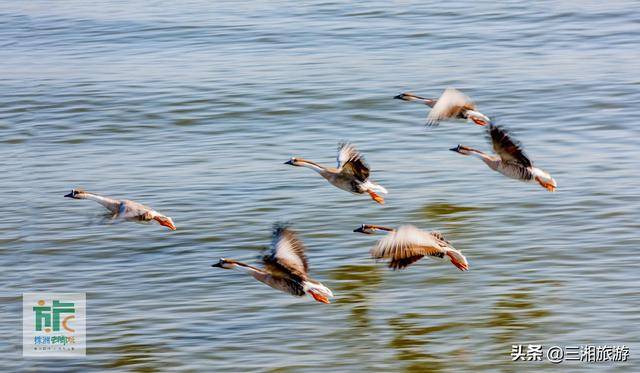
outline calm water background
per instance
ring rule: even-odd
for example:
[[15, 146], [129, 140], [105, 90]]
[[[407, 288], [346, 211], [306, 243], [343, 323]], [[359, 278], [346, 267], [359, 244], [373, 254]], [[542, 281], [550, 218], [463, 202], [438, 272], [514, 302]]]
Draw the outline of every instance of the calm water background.
[[[640, 336], [638, 265], [640, 203], [638, 103], [640, 99], [640, 13], [637, 1], [546, 2], [498, 5], [493, 2], [365, 2], [349, 5], [338, 2], [178, 2], [77, 2], [3, 1], [0, 5], [0, 120], [3, 204], [0, 223], [1, 311], [0, 365], [3, 371], [75, 368], [149, 370], [443, 370], [558, 368], [548, 363], [510, 363], [511, 344], [625, 344], [631, 346], [632, 361], [614, 368], [639, 370]], [[458, 143], [489, 150], [482, 128], [465, 123], [446, 123], [434, 129], [424, 129], [425, 108], [390, 98], [403, 90], [433, 97], [451, 85], [473, 96], [481, 109], [512, 129], [537, 164], [557, 178], [557, 194], [491, 173], [481, 162], [447, 151]], [[46, 290], [88, 292], [88, 357], [74, 360], [26, 360], [21, 357], [21, 292]], [[238, 273], [211, 269], [220, 256], [253, 261], [268, 242], [272, 222], [291, 220], [307, 245], [312, 274], [336, 292], [334, 304], [324, 305], [277, 292]], [[472, 270], [463, 274], [450, 265], [424, 260], [402, 272], [393, 272], [367, 258], [375, 238], [351, 233], [362, 222], [392, 225], [407, 223], [441, 231], [468, 256]], [[282, 165], [292, 154], [333, 165], [336, 144], [344, 138], [356, 143], [372, 166], [372, 177], [390, 190], [385, 207], [331, 187], [310, 171]], [[99, 205], [62, 198], [73, 187], [143, 202], [173, 217], [179, 229], [173, 233], [158, 225], [108, 224]], [[566, 362], [564, 370], [589, 367]]]

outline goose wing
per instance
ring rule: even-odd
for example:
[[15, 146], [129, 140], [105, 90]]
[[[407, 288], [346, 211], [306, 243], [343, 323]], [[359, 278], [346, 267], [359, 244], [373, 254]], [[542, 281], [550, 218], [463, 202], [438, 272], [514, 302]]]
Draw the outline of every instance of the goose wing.
[[337, 168], [341, 173], [354, 176], [358, 180], [363, 182], [367, 180], [370, 174], [370, 170], [363, 157], [356, 148], [352, 144], [344, 142], [339, 144], [337, 160]]
[[532, 162], [526, 155], [520, 143], [511, 136], [508, 130], [494, 124], [490, 124], [489, 129], [489, 133], [492, 145], [495, 152], [504, 162], [514, 162], [526, 167], [532, 167]]
[[447, 88], [440, 97], [429, 113], [427, 119], [427, 126], [435, 126], [439, 124], [439, 121], [450, 118], [455, 118], [464, 110], [475, 110], [475, 106], [469, 97], [456, 89], [452, 88]]
[[306, 278], [308, 267], [308, 263], [303, 243], [297, 237], [294, 231], [284, 224], [276, 223], [274, 226], [271, 247], [267, 254], [262, 257], [267, 271], [277, 277], [286, 279], [290, 277], [294, 280], [300, 281]]
[[444, 257], [445, 253], [439, 242], [439, 238], [422, 231], [411, 225], [404, 225], [380, 240], [371, 251], [372, 258], [381, 259], [390, 259], [389, 267], [396, 269], [402, 269], [425, 256], [431, 256], [440, 258]]

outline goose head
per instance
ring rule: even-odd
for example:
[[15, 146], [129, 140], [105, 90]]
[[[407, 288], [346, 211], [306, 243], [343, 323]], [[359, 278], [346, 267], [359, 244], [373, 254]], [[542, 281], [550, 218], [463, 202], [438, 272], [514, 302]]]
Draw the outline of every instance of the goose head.
[[64, 197], [76, 199], [84, 199], [86, 193], [84, 190], [78, 189], [72, 189], [71, 192], [65, 195], [64, 196]]
[[373, 225], [363, 224], [361, 226], [355, 229], [354, 228], [354, 232], [366, 234], [373, 234], [377, 231], [394, 231], [392, 230], [394, 229], [380, 226]]
[[299, 158], [292, 157], [287, 161], [283, 164], [300, 167], [305, 165], [307, 162], [306, 160]]
[[213, 264], [212, 267], [216, 267], [224, 269], [232, 269], [236, 267], [237, 265], [235, 260], [220, 258], [218, 262], [218, 263]]
[[450, 150], [458, 153], [464, 155], [471, 155], [475, 150], [471, 148], [467, 147], [463, 145], [457, 145], [457, 147], [449, 149]]
[[422, 97], [414, 95], [414, 94], [407, 92], [394, 96], [394, 99], [397, 99], [405, 101], [415, 101], [420, 102], [432, 107], [435, 103], [435, 100]]

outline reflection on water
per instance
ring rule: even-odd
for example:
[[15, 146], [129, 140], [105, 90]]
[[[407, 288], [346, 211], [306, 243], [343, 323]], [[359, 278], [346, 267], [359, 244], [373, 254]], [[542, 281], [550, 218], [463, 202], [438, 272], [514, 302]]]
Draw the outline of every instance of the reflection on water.
[[[406, 313], [399, 316], [388, 321], [394, 335], [388, 346], [395, 351], [397, 360], [403, 362], [411, 362], [404, 368], [409, 371], [422, 371], [427, 370], [440, 371], [447, 368], [446, 360], [441, 359], [441, 354], [444, 353], [452, 359], [458, 359], [458, 353], [450, 350], [450, 347], [444, 346], [438, 346], [438, 334], [463, 327], [464, 324], [446, 322], [438, 324], [438, 320], [444, 319], [445, 315]], [[426, 323], [433, 323], [433, 326], [420, 326]]]
[[351, 322], [350, 334], [352, 332], [367, 335], [371, 325], [369, 317], [370, 299], [371, 295], [375, 294], [382, 281], [381, 269], [374, 265], [344, 265], [330, 271], [330, 277], [334, 282], [333, 288], [335, 294], [340, 294], [337, 303], [347, 305], [350, 309], [350, 315], [349, 319]]
[[472, 218], [477, 217], [478, 213], [484, 209], [477, 207], [457, 205], [444, 202], [435, 202], [433, 203], [429, 203], [423, 206], [420, 211], [423, 216], [430, 219], [441, 220], [448, 222], [460, 222]]
[[[526, 336], [531, 334], [531, 329], [535, 329], [543, 320], [551, 315], [551, 312], [544, 307], [543, 299], [535, 299], [536, 290], [532, 288], [522, 287], [502, 295], [498, 301], [494, 303], [491, 314], [486, 326], [499, 331], [493, 335], [498, 344], [507, 344], [511, 341], [517, 341]], [[540, 303], [536, 305], [536, 300]]]

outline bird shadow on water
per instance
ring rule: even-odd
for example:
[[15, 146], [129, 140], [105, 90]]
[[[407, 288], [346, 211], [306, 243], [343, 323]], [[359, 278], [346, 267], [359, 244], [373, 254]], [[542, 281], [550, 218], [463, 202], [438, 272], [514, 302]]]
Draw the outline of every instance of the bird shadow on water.
[[341, 296], [336, 303], [343, 305], [347, 305], [351, 307], [351, 315], [349, 319], [355, 332], [366, 332], [370, 326], [370, 319], [368, 315], [370, 299], [368, 295], [373, 294], [382, 282], [382, 275], [378, 267], [374, 265], [343, 265], [331, 271], [329, 275], [332, 280], [335, 281], [334, 290]]
[[[460, 329], [465, 328], [466, 324], [458, 322], [445, 322], [438, 325], [419, 325], [426, 320], [446, 320], [446, 315], [427, 315], [414, 312], [409, 312], [390, 319], [388, 323], [393, 332], [393, 336], [389, 343], [389, 347], [395, 351], [395, 359], [399, 362], [410, 363], [404, 367], [405, 371], [413, 372], [426, 371], [439, 371], [450, 368], [446, 362], [448, 360], [456, 360], [456, 356], [461, 358], [465, 355], [465, 351], [461, 350], [447, 351], [444, 355], [440, 349], [436, 352], [429, 352], [431, 344], [434, 344], [433, 350], [437, 347], [438, 343], [433, 342], [438, 339], [440, 333], [448, 334]], [[448, 356], [444, 360], [443, 356]]]
[[332, 288], [339, 297], [336, 301], [337, 305], [344, 309], [348, 309], [349, 314], [346, 319], [348, 326], [340, 331], [339, 338], [347, 343], [347, 348], [344, 352], [343, 358], [358, 361], [367, 361], [372, 351], [378, 351], [385, 346], [378, 344], [377, 331], [370, 314], [372, 303], [371, 295], [376, 293], [383, 280], [380, 269], [374, 265], [343, 265], [331, 271], [329, 275], [333, 283]]
[[429, 229], [437, 227], [441, 227], [442, 231], [448, 239], [458, 239], [465, 236], [472, 235], [476, 228], [475, 224], [481, 220], [481, 215], [488, 209], [478, 207], [457, 205], [445, 202], [432, 202], [424, 205], [411, 213], [410, 218], [419, 221], [425, 221], [428, 223], [422, 228]]
[[535, 290], [527, 287], [522, 287], [502, 294], [498, 300], [493, 304], [491, 312], [485, 326], [491, 328], [496, 329], [500, 332], [494, 335], [497, 343], [501, 344], [512, 342], [519, 339], [523, 333], [532, 332], [540, 322], [551, 315], [551, 311], [545, 308], [539, 307], [536, 303]]
[[416, 216], [422, 218], [426, 218], [446, 223], [460, 223], [469, 220], [478, 216], [480, 212], [484, 211], [484, 208], [457, 205], [444, 202], [435, 202], [426, 204], [416, 211]]
[[[544, 331], [545, 324], [550, 326], [553, 313], [548, 305], [554, 303], [553, 299], [544, 299], [536, 294], [536, 288], [524, 286], [502, 292], [497, 300], [493, 303], [486, 319], [481, 321], [477, 328], [484, 330], [493, 330], [491, 344], [495, 346], [491, 351], [496, 351], [494, 359], [498, 361], [505, 358], [505, 353], [511, 345], [520, 341], [533, 338], [538, 333], [543, 334], [550, 331]], [[543, 283], [538, 284], [554, 287], [553, 283]]]
[[133, 218], [129, 219], [126, 219], [118, 217], [114, 217], [114, 215], [110, 213], [105, 213], [103, 214], [96, 215], [87, 220], [86, 226], [111, 225], [116, 225], [126, 223], [134, 223], [142, 225], [150, 225], [150, 222], [137, 219]]

